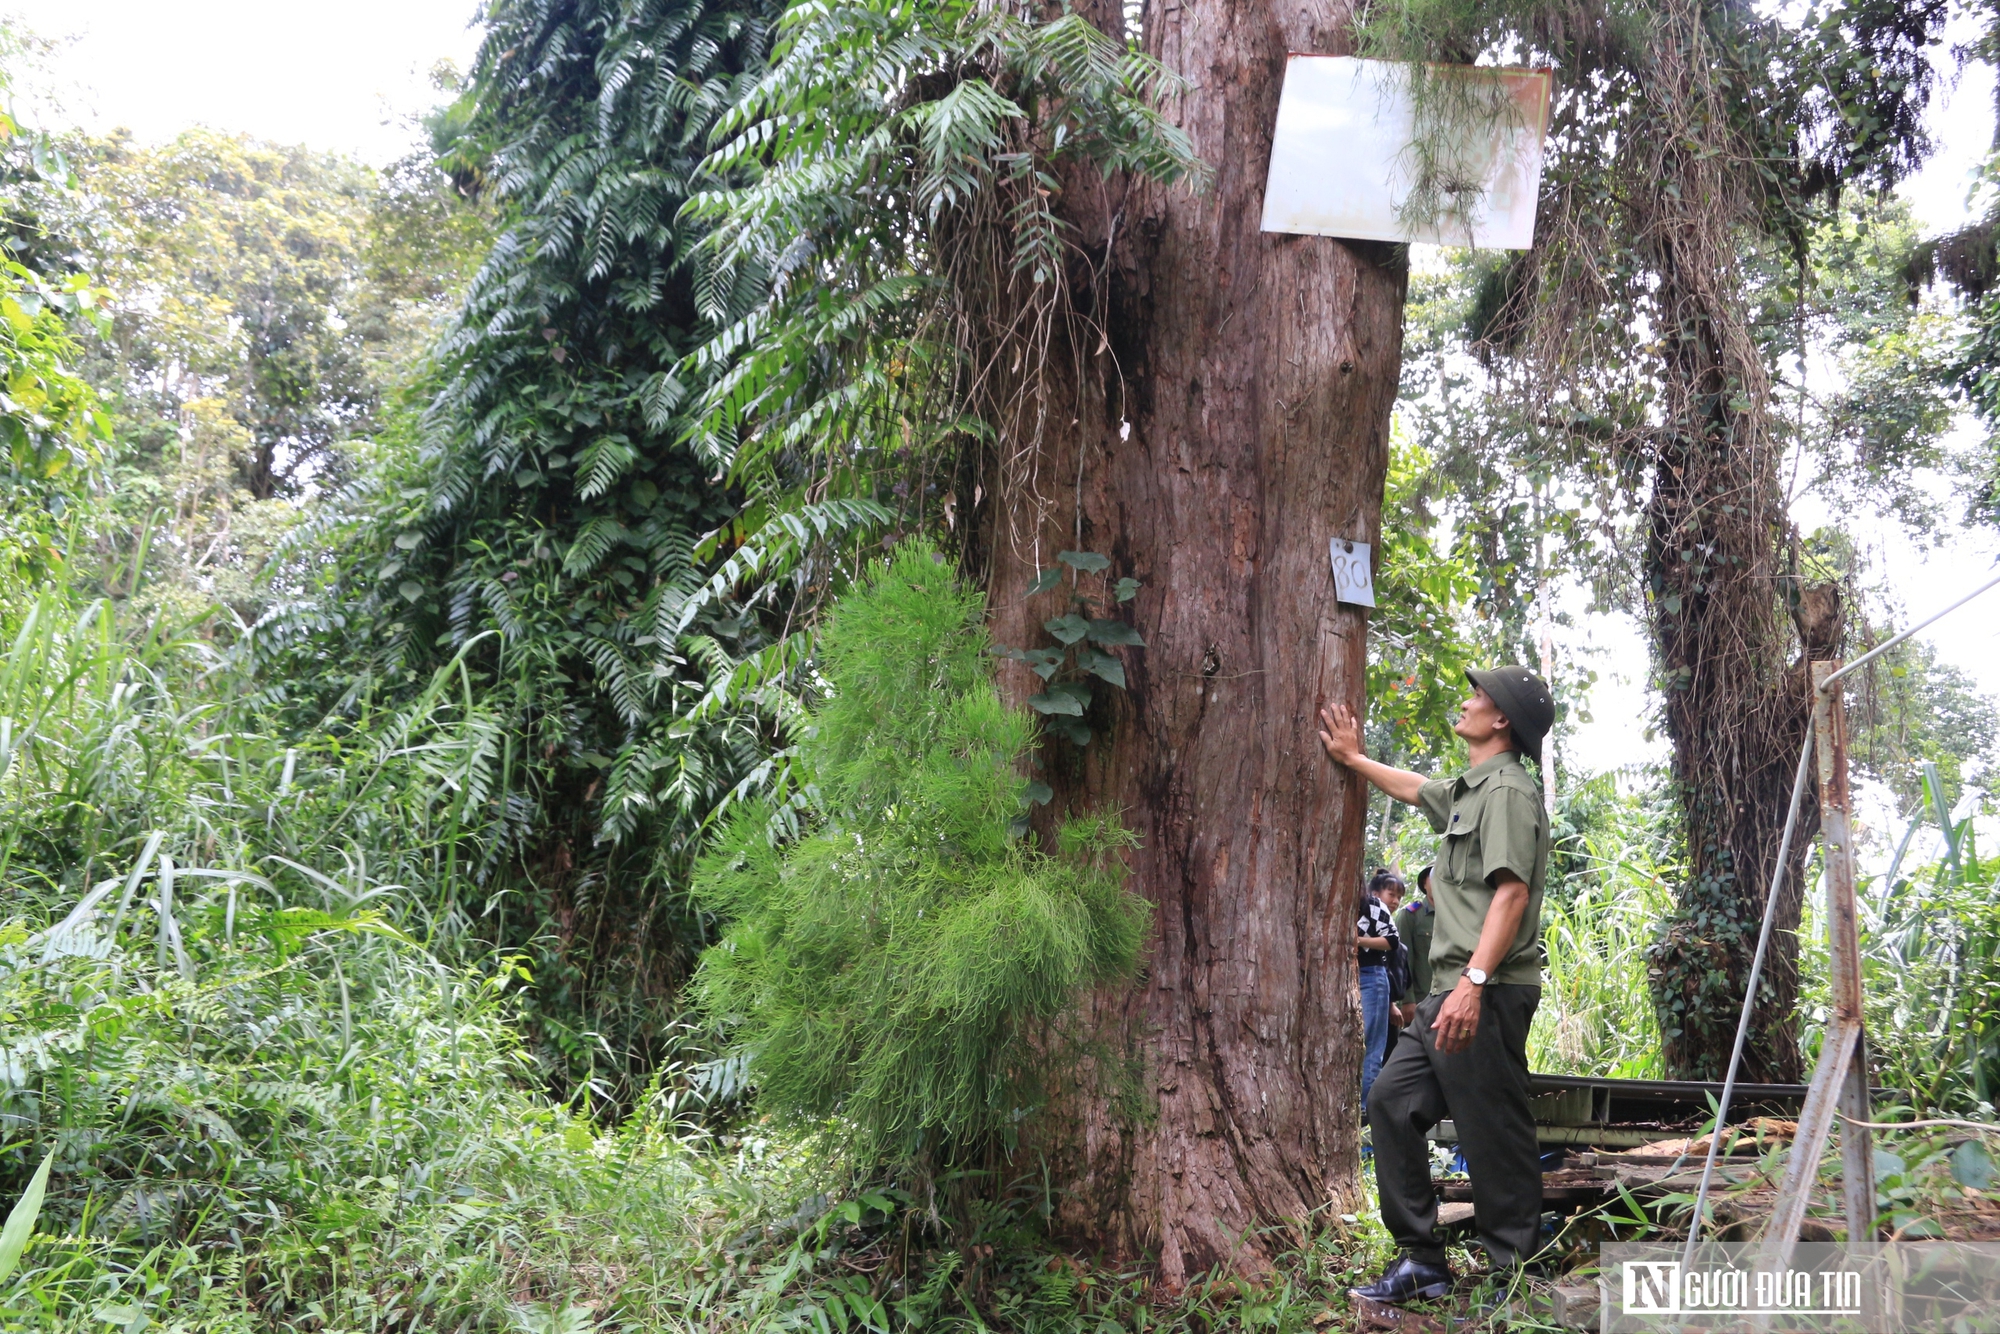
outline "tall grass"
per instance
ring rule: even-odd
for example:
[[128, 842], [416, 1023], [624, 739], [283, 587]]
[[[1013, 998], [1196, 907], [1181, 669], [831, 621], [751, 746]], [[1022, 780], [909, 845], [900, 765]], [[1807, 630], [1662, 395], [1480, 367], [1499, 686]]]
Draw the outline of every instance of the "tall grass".
[[1558, 832], [1563, 854], [1556, 862], [1562, 877], [1550, 885], [1543, 906], [1543, 941], [1546, 954], [1541, 1001], [1529, 1039], [1529, 1066], [1538, 1072], [1628, 1078], [1663, 1078], [1662, 1045], [1657, 1016], [1647, 984], [1646, 950], [1657, 938], [1661, 921], [1672, 908], [1672, 885], [1683, 870], [1652, 793], [1642, 789], [1621, 795], [1611, 774], [1572, 788]]
[[546, 1123], [506, 1016], [507, 968], [449, 966], [410, 933], [437, 939], [458, 930], [449, 884], [497, 823], [482, 807], [498, 751], [490, 725], [454, 698], [446, 672], [410, 710], [371, 720], [369, 729], [282, 741], [255, 727], [256, 711], [210, 643], [157, 622], [124, 628], [111, 602], [79, 599], [58, 583], [0, 600], [0, 903], [0, 1188], [15, 1193], [52, 1153], [37, 1240], [0, 1297], [0, 1313], [40, 1326], [190, 1306], [217, 1320], [302, 1310], [342, 1286], [338, 1219], [367, 1215], [361, 1202], [385, 1192], [403, 1208], [450, 1196], [493, 1151], [492, 1125]]
[[62, 1331], [584, 1331], [1005, 1329], [1208, 1328], [1240, 1308], [1277, 1333], [1303, 1334], [1322, 1300], [1289, 1283], [1272, 1295], [1202, 1287], [1182, 1307], [1154, 1309], [1143, 1277], [1091, 1270], [1053, 1251], [1039, 1227], [1045, 1199], [1023, 1179], [948, 1230], [908, 1181], [855, 1177], [829, 1124], [786, 1131], [717, 1120], [705, 1097], [730, 1081], [719, 1071], [664, 1068], [630, 1117], [600, 1126], [583, 1103], [554, 1104], [513, 1027], [521, 961], [480, 955], [459, 894], [513, 835], [491, 798], [509, 754], [450, 663], [411, 709], [290, 737], [260, 726], [257, 699], [208, 641], [158, 624], [123, 626], [110, 603], [17, 588], [0, 603], [0, 1202], [12, 1203], [46, 1159], [48, 1189], [18, 1268], [0, 1277], [0, 1328]]

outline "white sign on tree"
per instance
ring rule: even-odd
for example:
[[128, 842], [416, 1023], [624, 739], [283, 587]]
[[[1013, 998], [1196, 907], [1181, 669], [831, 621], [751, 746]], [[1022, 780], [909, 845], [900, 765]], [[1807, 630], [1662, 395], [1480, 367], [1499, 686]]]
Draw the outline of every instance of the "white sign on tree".
[[1330, 555], [1337, 602], [1372, 607], [1376, 605], [1372, 592], [1371, 544], [1336, 537], [1330, 540]]
[[1505, 249], [1528, 249], [1533, 239], [1552, 82], [1551, 71], [1474, 66], [1412, 66], [1399, 62], [1294, 54], [1288, 58], [1267, 178], [1261, 230], [1360, 239]]

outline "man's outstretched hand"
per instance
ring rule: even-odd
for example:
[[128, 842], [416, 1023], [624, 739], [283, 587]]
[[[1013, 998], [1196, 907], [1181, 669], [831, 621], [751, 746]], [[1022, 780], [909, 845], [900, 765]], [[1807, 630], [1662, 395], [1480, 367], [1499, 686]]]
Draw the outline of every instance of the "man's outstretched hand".
[[1336, 703], [1318, 710], [1321, 725], [1318, 735], [1326, 754], [1336, 763], [1354, 771], [1395, 799], [1407, 803], [1415, 803], [1425, 780], [1420, 774], [1398, 770], [1369, 759], [1363, 750], [1360, 724], [1354, 714], [1344, 704]]
[[1353, 767], [1357, 759], [1366, 758], [1363, 754], [1360, 724], [1345, 704], [1336, 703], [1318, 710], [1322, 726], [1318, 736], [1328, 756], [1343, 766]]

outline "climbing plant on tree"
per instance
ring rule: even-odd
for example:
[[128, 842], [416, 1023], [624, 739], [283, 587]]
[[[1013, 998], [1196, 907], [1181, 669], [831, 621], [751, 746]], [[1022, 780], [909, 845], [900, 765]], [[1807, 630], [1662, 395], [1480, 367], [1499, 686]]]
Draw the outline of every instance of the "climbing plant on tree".
[[821, 462], [773, 485], [846, 485], [860, 465], [911, 450], [907, 492], [928, 498], [963, 571], [985, 588], [1003, 698], [1056, 711], [1034, 756], [1048, 799], [1028, 823], [1046, 841], [1066, 819], [1121, 810], [1140, 841], [1130, 854], [1133, 887], [1153, 905], [1154, 964], [1136, 983], [1083, 997], [1082, 1029], [1144, 1071], [1156, 1116], [1079, 1079], [1023, 1130], [1048, 1162], [1060, 1230], [1109, 1255], [1157, 1254], [1169, 1286], [1214, 1266], [1267, 1272], [1292, 1221], [1356, 1189], [1355, 1104], [1326, 1094], [1351, 1082], [1351, 951], [1333, 942], [1357, 882], [1362, 802], [1308, 745], [1314, 702], [1362, 697], [1366, 617], [1334, 602], [1325, 566], [1329, 534], [1373, 542], [1394, 386], [1403, 268], [1392, 249], [1260, 234], [1256, 204], [1285, 51], [1345, 49], [1349, 11], [1255, 5], [1079, 6], [1052, 20], [1015, 5], [898, 6], [872, 2], [792, 9], [782, 57], [717, 164], [760, 163], [763, 176], [711, 202], [719, 264], [773, 274], [773, 302], [712, 346], [732, 366], [703, 414], [703, 446], [741, 473], [825, 449]]
[[[1784, 344], [1761, 338], [1752, 307], [1761, 277], [1805, 272], [1814, 230], [1844, 189], [1886, 189], [1926, 151], [1920, 117], [1932, 81], [1926, 52], [1944, 19], [1944, 5], [1865, 0], [1767, 20], [1739, 7], [1692, 0], [1570, 8], [1461, 6], [1452, 0], [1418, 0], [1373, 10], [1367, 36], [1378, 54], [1466, 58], [1510, 44], [1556, 67], [1558, 86], [1537, 242], [1533, 251], [1492, 269], [1475, 313], [1478, 345], [1499, 365], [1504, 394], [1529, 408], [1509, 421], [1508, 446], [1547, 467], [1578, 465], [1637, 520], [1636, 572], [1643, 583], [1692, 872], [1651, 964], [1673, 1071], [1713, 1077], [1724, 1062], [1789, 793], [1790, 766], [1808, 724], [1805, 659], [1834, 653], [1841, 637], [1838, 603], [1800, 580], [1779, 472], [1784, 439], [1774, 417], [1774, 368]], [[1805, 839], [1779, 911], [1779, 947], [1759, 1000], [1748, 1077], [1797, 1078], [1795, 927]], [[1760, 285], [1781, 304], [1782, 281]]]

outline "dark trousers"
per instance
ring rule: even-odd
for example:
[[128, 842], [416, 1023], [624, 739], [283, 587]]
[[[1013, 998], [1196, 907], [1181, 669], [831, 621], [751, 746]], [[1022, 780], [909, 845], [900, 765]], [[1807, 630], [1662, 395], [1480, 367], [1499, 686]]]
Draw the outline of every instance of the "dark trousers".
[[1383, 1222], [1403, 1252], [1424, 1263], [1443, 1264], [1444, 1248], [1435, 1231], [1437, 1204], [1431, 1180], [1428, 1132], [1447, 1115], [1453, 1120], [1470, 1173], [1478, 1232], [1494, 1266], [1507, 1267], [1525, 1260], [1538, 1248], [1542, 1193], [1539, 1153], [1531, 1110], [1526, 1042], [1539, 997], [1539, 986], [1493, 984], [1484, 988], [1479, 1025], [1469, 1049], [1450, 1055], [1438, 1052], [1431, 1026], [1449, 993], [1437, 992], [1423, 1001], [1374, 1083], [1367, 1107]]

